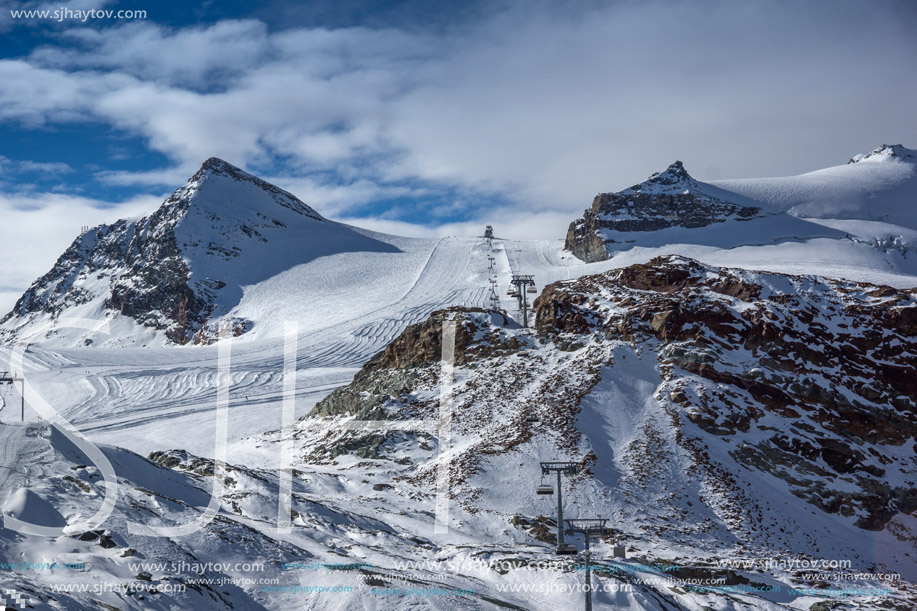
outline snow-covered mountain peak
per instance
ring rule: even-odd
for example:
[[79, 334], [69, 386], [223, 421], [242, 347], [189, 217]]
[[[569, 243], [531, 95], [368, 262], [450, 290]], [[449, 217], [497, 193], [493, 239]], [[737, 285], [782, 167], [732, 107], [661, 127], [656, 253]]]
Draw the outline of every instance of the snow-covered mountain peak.
[[[208, 330], [241, 301], [243, 290], [317, 258], [344, 252], [398, 252], [397, 248], [350, 227], [327, 220], [291, 194], [218, 158], [210, 158], [151, 215], [135, 220], [102, 225], [78, 237], [49, 272], [37, 280], [17, 302], [13, 310], [0, 321], [0, 338], [18, 339], [44, 333], [43, 329], [63, 315], [95, 319], [115, 319], [125, 330], [111, 344], [159, 341], [181, 344], [191, 341], [205, 341]], [[97, 340], [93, 335], [61, 335], [64, 343], [89, 345]], [[229, 317], [236, 335], [252, 329], [254, 321]], [[147, 329], [135, 329], [134, 322]], [[159, 336], [150, 337], [153, 329]]]
[[848, 164], [858, 163], [865, 161], [877, 162], [878, 161], [885, 161], [893, 159], [898, 160], [905, 160], [913, 163], [917, 162], [917, 151], [907, 148], [900, 144], [890, 145], [884, 144], [868, 153], [856, 155], [849, 160]]
[[729, 249], [746, 244], [776, 243], [790, 237], [826, 235], [825, 228], [783, 215], [774, 214], [759, 203], [741, 195], [695, 179], [687, 171], [681, 161], [676, 161], [663, 171], [655, 173], [646, 180], [625, 190], [597, 195], [582, 217], [569, 226], [565, 247], [583, 261], [592, 262], [608, 259], [612, 251], [628, 250], [636, 246], [653, 247], [665, 244], [701, 244]]
[[229, 173], [240, 173], [252, 176], [233, 165], [218, 157], [211, 157], [202, 164], [200, 171], [202, 172]]
[[220, 217], [232, 216], [269, 215], [280, 206], [307, 217], [317, 220], [325, 220], [316, 211], [288, 192], [241, 169], [217, 157], [211, 157], [204, 162], [200, 168], [184, 186], [180, 188], [164, 203], [162, 207], [176, 207], [184, 211], [192, 206], [196, 208], [202, 208]]
[[796, 176], [722, 180], [713, 183], [716, 187], [736, 193], [763, 204], [774, 211], [785, 211], [795, 216], [811, 218], [873, 221], [908, 229], [885, 228], [879, 238], [903, 236], [907, 231], [917, 229], [917, 213], [913, 205], [917, 191], [917, 151], [899, 144], [881, 146], [870, 152], [853, 156], [846, 164], [817, 170]]
[[697, 191], [699, 186], [697, 182], [687, 171], [681, 161], [675, 161], [663, 171], [654, 173], [645, 181], [633, 186], [621, 193], [631, 192], [636, 193], [683, 193], [687, 191]]
[[671, 185], [689, 183], [694, 181], [680, 160], [676, 160], [674, 163], [670, 164], [665, 171], [654, 173], [647, 182], [659, 184]]

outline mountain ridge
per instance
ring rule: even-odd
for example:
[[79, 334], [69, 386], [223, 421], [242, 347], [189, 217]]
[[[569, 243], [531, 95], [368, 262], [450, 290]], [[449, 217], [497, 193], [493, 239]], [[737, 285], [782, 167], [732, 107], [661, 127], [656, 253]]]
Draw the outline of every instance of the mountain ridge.
[[885, 222], [912, 230], [917, 229], [917, 208], [913, 204], [917, 199], [917, 151], [900, 145], [882, 145], [869, 152], [853, 156], [846, 164], [821, 169], [794, 176], [718, 180], [710, 181], [713, 185], [757, 201], [775, 211], [784, 211], [801, 218], [859, 220]]
[[764, 242], [776, 242], [815, 236], [838, 236], [838, 232], [770, 210], [767, 205], [708, 183], [699, 182], [689, 174], [681, 161], [676, 161], [663, 171], [655, 173], [646, 180], [621, 191], [598, 194], [581, 218], [575, 220], [569, 225], [564, 247], [586, 263], [610, 259], [615, 252], [641, 246], [655, 246], [681, 243], [711, 245], [726, 248]]
[[[34, 282], [0, 323], [0, 333], [7, 341], [20, 338], [39, 328], [50, 327], [53, 334], [56, 320], [62, 316], [134, 322], [138, 327], [157, 332], [165, 342], [176, 344], [208, 340], [198, 333], [205, 327], [214, 333], [208, 322], [229, 312], [242, 298], [244, 287], [265, 280], [296, 265], [332, 253], [366, 250], [392, 252], [398, 249], [347, 226], [326, 219], [290, 193], [215, 157], [208, 159], [188, 181], [169, 196], [156, 211], [139, 219], [98, 226], [80, 235], [47, 273]], [[232, 334], [242, 334], [251, 328], [251, 321], [231, 320]], [[83, 342], [89, 345], [95, 341], [87, 334]]]

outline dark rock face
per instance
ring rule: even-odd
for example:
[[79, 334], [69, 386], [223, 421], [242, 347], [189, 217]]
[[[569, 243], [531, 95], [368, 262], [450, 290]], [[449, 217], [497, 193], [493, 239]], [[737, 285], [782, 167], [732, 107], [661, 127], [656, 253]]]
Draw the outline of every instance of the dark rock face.
[[[525, 357], [534, 344], [531, 338], [520, 338], [513, 332], [520, 327], [499, 312], [457, 307], [433, 312], [428, 320], [409, 327], [391, 344], [366, 364], [348, 385], [335, 390], [302, 419], [302, 435], [321, 428], [323, 420], [354, 417], [358, 420], [392, 421], [436, 418], [440, 397], [439, 377], [441, 373], [442, 329], [445, 320], [454, 320], [456, 324], [454, 363], [457, 370], [487, 371], [493, 365], [513, 369], [515, 360]], [[495, 372], [488, 378], [491, 383], [469, 381], [462, 385], [463, 392], [472, 393], [470, 398], [456, 398], [453, 424], [457, 429], [467, 427], [479, 433], [486, 428], [494, 427], [494, 434], [471, 446], [456, 460], [455, 471], [451, 476], [455, 486], [476, 469], [477, 461], [486, 454], [499, 453], [530, 438], [531, 429], [507, 429], [494, 421], [494, 397], [507, 396], [517, 379], [512, 375]], [[309, 444], [309, 461], [324, 462], [346, 453], [366, 458], [386, 458], [402, 464], [408, 459], [395, 457], [397, 445], [409, 439], [423, 452], [433, 451], [435, 442], [432, 431], [394, 432], [345, 431], [338, 429], [322, 435], [320, 443]], [[413, 482], [423, 482], [434, 473], [423, 469], [411, 476]], [[579, 387], [576, 380], [564, 380], [563, 383]], [[474, 495], [463, 497], [471, 501]]]
[[77, 238], [50, 271], [33, 284], [0, 323], [15, 317], [28, 318], [32, 315], [46, 313], [56, 317], [63, 309], [89, 301], [94, 296], [84, 288], [74, 286], [76, 280], [95, 281], [108, 294], [104, 302], [104, 307], [135, 319], [140, 324], [164, 331], [171, 341], [181, 344], [188, 342], [191, 333], [203, 323], [212, 308], [206, 294], [197, 294], [189, 285], [191, 273], [176, 243], [174, 231], [175, 225], [187, 210], [188, 202], [183, 188], [175, 193], [153, 214], [134, 223], [123, 221], [95, 228]]
[[402, 400], [432, 366], [441, 360], [443, 323], [448, 318], [457, 319], [455, 342], [455, 365], [463, 365], [485, 355], [492, 356], [503, 351], [514, 351], [520, 348], [514, 337], [504, 341], [493, 335], [487, 346], [473, 338], [483, 327], [469, 314], [492, 315], [508, 322], [503, 315], [474, 308], [456, 308], [433, 312], [427, 320], [407, 327], [401, 335], [364, 365], [349, 385], [337, 389], [317, 404], [309, 416], [357, 415], [359, 419], [382, 419], [386, 417], [380, 406], [393, 399]]
[[655, 174], [646, 181], [620, 192], [598, 194], [582, 218], [571, 223], [567, 233], [565, 247], [582, 260], [592, 262], [610, 258], [605, 244], [622, 240], [608, 238], [603, 235], [603, 230], [628, 233], [656, 231], [671, 227], [699, 228], [730, 219], [747, 220], [761, 215], [760, 208], [743, 206], [711, 196], [689, 175], [680, 161], [676, 161], [664, 172]]
[[[687, 413], [687, 419], [709, 435], [728, 436], [750, 432], [769, 419], [763, 440], [741, 446], [731, 453], [738, 463], [770, 473], [788, 482], [793, 493], [827, 511], [858, 516], [858, 527], [879, 530], [898, 512], [909, 513], [917, 509], [917, 487], [911, 466], [888, 457], [916, 452], [917, 424], [917, 376], [913, 375], [917, 340], [913, 325], [917, 302], [910, 292], [865, 284], [709, 268], [680, 257], [663, 257], [639, 265], [548, 287], [535, 303], [537, 329], [545, 335], [569, 341], [569, 334], [594, 335], [636, 343], [654, 343], [670, 385], [672, 401]], [[854, 481], [859, 491], [848, 491]], [[892, 468], [898, 475], [887, 479]]]
[[161, 209], [135, 227], [131, 241], [122, 258], [128, 270], [112, 283], [109, 296], [105, 303], [106, 307], [136, 320], [142, 324], [166, 331], [166, 336], [175, 343], [182, 344], [187, 342], [192, 332], [203, 324], [212, 308], [205, 295], [197, 295], [189, 285], [191, 273], [176, 244], [174, 232], [174, 219], [181, 211], [180, 205], [172, 209]]

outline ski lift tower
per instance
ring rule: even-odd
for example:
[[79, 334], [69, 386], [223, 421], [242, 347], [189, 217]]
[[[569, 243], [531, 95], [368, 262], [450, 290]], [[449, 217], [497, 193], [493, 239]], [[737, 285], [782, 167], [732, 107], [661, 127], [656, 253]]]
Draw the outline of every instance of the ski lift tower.
[[492, 240], [494, 236], [493, 235], [493, 229], [491, 225], [487, 225], [485, 230], [484, 237], [484, 238], [488, 240]]
[[[555, 552], [558, 555], [573, 555], [577, 553], [575, 546], [565, 544], [564, 537], [562, 496], [561, 481], [561, 474], [573, 475], [578, 471], [579, 467], [577, 463], [571, 462], [541, 462], [540, 464], [543, 476], [555, 471], [557, 475], [557, 544]], [[541, 487], [538, 488], [537, 494], [550, 494], [550, 492], [543, 492]]]
[[515, 287], [515, 291], [510, 294], [518, 299], [519, 307], [522, 313], [523, 326], [527, 328], [527, 317], [528, 307], [527, 294], [535, 292], [535, 285], [533, 275], [513, 274], [511, 280], [511, 284]]
[[491, 309], [496, 310], [500, 310], [500, 301], [496, 291], [497, 291], [497, 282], [496, 278], [490, 278], [490, 291], [489, 298], [491, 305]]
[[586, 574], [585, 578], [586, 582], [585, 593], [585, 611], [592, 611], [591, 575], [590, 558], [590, 537], [595, 536], [600, 537], [604, 535], [607, 519], [603, 518], [595, 518], [591, 519], [570, 519], [566, 520], [570, 531], [583, 534], [585, 539], [585, 549], [584, 553]]
[[21, 383], [21, 419], [24, 423], [24, 381], [22, 377], [17, 377], [10, 372], [2, 371], [0, 374], [0, 384], [6, 383], [12, 385], [17, 381]]

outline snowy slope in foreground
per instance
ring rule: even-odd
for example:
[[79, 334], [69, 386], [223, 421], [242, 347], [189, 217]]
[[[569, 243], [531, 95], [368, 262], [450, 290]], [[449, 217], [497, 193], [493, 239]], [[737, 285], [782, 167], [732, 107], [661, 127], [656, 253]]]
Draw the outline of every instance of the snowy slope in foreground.
[[[65, 609], [91, 608], [95, 599], [120, 608], [407, 610], [420, 609], [568, 611], [582, 605], [580, 559], [558, 560], [551, 549], [553, 499], [535, 496], [539, 460], [572, 460], [584, 468], [563, 484], [568, 518], [609, 517], [610, 536], [593, 546], [602, 591], [595, 594], [596, 607], [641, 610], [808, 610], [830, 596], [820, 586], [883, 589], [889, 585], [876, 578], [816, 578], [790, 566], [726, 568], [719, 561], [851, 559], [853, 572], [900, 571], [904, 578], [886, 594], [845, 596], [848, 608], [871, 609], [890, 601], [906, 607], [917, 599], [911, 579], [914, 521], [902, 512], [910, 499], [898, 489], [913, 487], [912, 422], [870, 426], [869, 414], [914, 384], [904, 371], [913, 342], [914, 295], [878, 287], [710, 268], [675, 258], [549, 287], [539, 299], [537, 334], [493, 312], [458, 312], [452, 415], [447, 432], [439, 425], [441, 311], [407, 331], [319, 410], [282, 435], [277, 431], [247, 440], [248, 453], [232, 451], [227, 469], [180, 451], [159, 452], [147, 460], [115, 448], [103, 447], [119, 476], [121, 500], [101, 533], [71, 529], [59, 537], [19, 537], [0, 529], [0, 555], [12, 561], [87, 562], [88, 570], [0, 574], [0, 585], [28, 594], [38, 608], [51, 605], [50, 584], [157, 586], [162, 593], [75, 592], [55, 595]], [[26, 473], [0, 469], [0, 487], [10, 491], [27, 487], [46, 506], [54, 505], [69, 524], [95, 510], [105, 489], [96, 469], [45, 426], [0, 426], [2, 466], [30, 465]], [[201, 515], [217, 478], [226, 485], [220, 514], [210, 526], [188, 537], [148, 537], [129, 532], [128, 520], [156, 525], [186, 523]], [[284, 440], [293, 444], [291, 531], [277, 533], [279, 448]], [[382, 417], [392, 425], [387, 432], [348, 430], [349, 415], [335, 406], [367, 408], [359, 417]], [[92, 361], [120, 352], [126, 359], [214, 350], [210, 347], [189, 350], [68, 351]], [[450, 498], [447, 533], [435, 530], [439, 474], [445, 474]], [[266, 570], [169, 568], [183, 559], [196, 563], [264, 562]], [[462, 588], [466, 594], [400, 596], [393, 588]], [[235, 339], [247, 367], [256, 365], [253, 342]], [[712, 591], [695, 591], [686, 579], [723, 579]], [[233, 396], [256, 385], [243, 371], [233, 381]], [[628, 560], [612, 559], [612, 544], [626, 544]], [[170, 589], [181, 583], [199, 586], [178, 594]], [[171, 445], [176, 437], [163, 427], [159, 436]], [[294, 590], [316, 586], [337, 587], [342, 591]], [[237, 585], [202, 587], [232, 577]], [[831, 418], [831, 409], [844, 410], [847, 419]], [[252, 579], [279, 579], [266, 588]], [[4, 507], [15, 512], [19, 492]], [[800, 358], [805, 349], [826, 358]], [[197, 371], [200, 386], [215, 383]], [[133, 562], [166, 563], [144, 569]]]
[[[550, 542], [554, 498], [536, 497], [534, 487], [543, 482], [538, 461], [571, 461], [581, 468], [577, 475], [564, 478], [565, 515], [572, 518], [608, 517], [614, 529], [597, 553], [608, 565], [611, 542], [626, 543], [630, 552], [656, 563], [690, 565], [693, 578], [725, 577], [727, 586], [707, 596], [694, 596], [687, 587], [662, 587], [637, 608], [809, 608], [818, 601], [837, 597], [818, 588], [851, 588], [844, 577], [818, 577], [778, 567], [726, 576], [716, 562], [726, 558], [851, 560], [851, 572], [894, 571], [913, 582], [914, 528], [914, 388], [908, 356], [914, 349], [915, 302], [913, 293], [812, 277], [794, 277], [706, 267], [674, 257], [548, 287], [536, 303], [537, 333], [523, 330], [495, 312], [442, 311], [407, 331], [359, 372], [351, 384], [332, 393], [297, 428], [305, 468], [338, 473], [348, 479], [336, 495], [342, 501], [356, 492], [376, 514], [414, 512], [434, 506], [437, 486], [449, 482], [451, 522], [456, 532], [496, 546], [510, 536], [521, 543]], [[444, 422], [439, 393], [445, 371], [439, 363], [441, 328], [448, 317], [457, 321], [451, 411]], [[874, 609], [893, 595], [859, 595], [849, 598], [851, 608]], [[913, 583], [900, 582], [893, 589], [904, 609], [916, 599]], [[789, 588], [815, 588], [812, 596], [791, 595]], [[865, 578], [858, 585], [877, 591], [884, 584]], [[741, 584], [779, 585], [771, 594]], [[510, 571], [507, 580], [526, 579], [526, 571]], [[376, 423], [361, 431], [356, 421], [379, 419]], [[627, 601], [603, 599], [602, 603], [626, 606]], [[551, 601], [539, 608], [566, 608]], [[524, 548], [516, 556], [532, 561]]]

